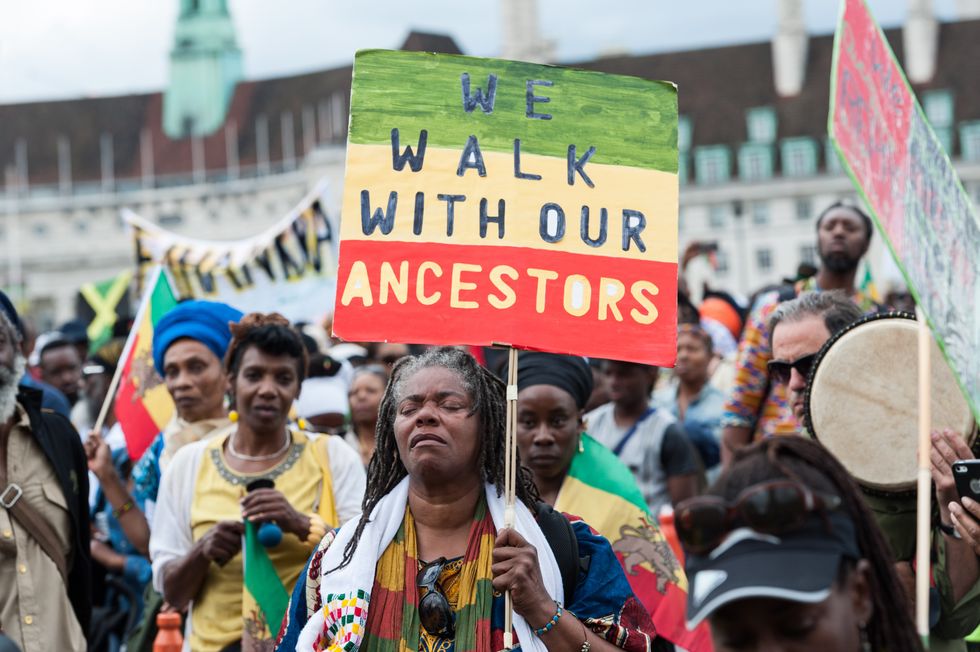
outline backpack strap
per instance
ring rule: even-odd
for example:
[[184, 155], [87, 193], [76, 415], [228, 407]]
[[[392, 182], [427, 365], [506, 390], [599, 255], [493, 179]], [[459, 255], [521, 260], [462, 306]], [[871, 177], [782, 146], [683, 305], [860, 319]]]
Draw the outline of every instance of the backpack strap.
[[563, 586], [566, 605], [571, 604], [578, 581], [579, 572], [582, 567], [582, 561], [579, 557], [578, 542], [571, 524], [565, 516], [546, 503], [538, 501], [535, 508], [537, 522], [552, 550], [559, 568]]

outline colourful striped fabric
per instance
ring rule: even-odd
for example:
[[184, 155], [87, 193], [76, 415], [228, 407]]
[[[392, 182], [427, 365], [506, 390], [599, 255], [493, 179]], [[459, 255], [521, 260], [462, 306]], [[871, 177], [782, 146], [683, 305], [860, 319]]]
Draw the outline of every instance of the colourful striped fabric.
[[[424, 633], [420, 625], [418, 610], [419, 594], [416, 582], [419, 565], [414, 520], [410, 510], [406, 509], [402, 527], [379, 560], [371, 596], [371, 606], [367, 622], [367, 632], [361, 649], [373, 652], [416, 650]], [[461, 571], [456, 608], [456, 627], [455, 652], [490, 650], [490, 612], [492, 592], [491, 577], [492, 555], [495, 538], [495, 530], [485, 502], [481, 501], [476, 511]]]
[[626, 574], [634, 593], [650, 614], [658, 635], [692, 652], [711, 650], [710, 635], [705, 624], [691, 633], [685, 626], [685, 613], [687, 582], [682, 569], [665, 538], [649, 513], [641, 492], [631, 472], [617, 456], [584, 432], [581, 437], [582, 448], [575, 456], [559, 493], [555, 508], [581, 518], [609, 541]]
[[166, 275], [159, 266], [152, 274], [148, 275], [149, 281], [132, 329], [121, 356], [122, 372], [114, 403], [116, 417], [125, 435], [130, 459], [138, 460], [157, 434], [162, 431], [173, 415], [175, 407], [171, 397], [159, 373], [155, 370], [152, 355], [152, 344], [154, 328], [159, 319], [178, 303]]

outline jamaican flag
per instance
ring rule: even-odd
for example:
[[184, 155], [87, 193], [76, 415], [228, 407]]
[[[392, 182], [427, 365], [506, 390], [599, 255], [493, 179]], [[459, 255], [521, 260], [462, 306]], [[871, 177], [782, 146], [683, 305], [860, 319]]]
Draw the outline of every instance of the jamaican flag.
[[87, 331], [90, 352], [96, 351], [112, 337], [114, 327], [119, 318], [128, 316], [128, 291], [133, 274], [131, 270], [126, 270], [107, 280], [83, 284], [79, 289], [76, 305], [76, 313], [79, 319], [88, 324]]

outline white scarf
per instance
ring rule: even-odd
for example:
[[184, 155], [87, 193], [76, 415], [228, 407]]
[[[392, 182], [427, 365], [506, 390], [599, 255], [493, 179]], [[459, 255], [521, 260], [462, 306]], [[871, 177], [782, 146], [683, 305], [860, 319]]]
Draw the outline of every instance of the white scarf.
[[[377, 562], [395, 536], [403, 521], [408, 495], [408, 480], [407, 476], [387, 495], [379, 501], [361, 535], [352, 559], [348, 565], [323, 576], [319, 591], [323, 607], [308, 620], [299, 636], [295, 650], [304, 652], [324, 649], [351, 652], [358, 649], [365, 635], [371, 589], [374, 583]], [[551, 598], [558, 602], [564, 601], [562, 581], [556, 560], [549, 544], [530, 511], [519, 501], [515, 508], [515, 530], [537, 550], [544, 586]], [[352, 519], [341, 528], [321, 559], [321, 569], [333, 570], [341, 563], [347, 543], [352, 539], [357, 526], [357, 519]], [[546, 648], [524, 619], [515, 612], [512, 621], [522, 648], [525, 652], [545, 652]], [[493, 485], [487, 484], [485, 489], [487, 503], [495, 528], [503, 529], [505, 504]]]

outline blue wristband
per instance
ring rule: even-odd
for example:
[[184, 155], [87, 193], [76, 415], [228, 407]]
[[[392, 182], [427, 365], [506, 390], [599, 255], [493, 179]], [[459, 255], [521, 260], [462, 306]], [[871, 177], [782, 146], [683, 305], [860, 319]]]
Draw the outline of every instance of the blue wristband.
[[557, 609], [555, 614], [545, 626], [533, 630], [533, 632], [536, 636], [540, 637], [549, 632], [556, 626], [563, 613], [563, 608], [560, 602], [555, 602]]

